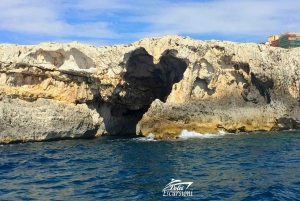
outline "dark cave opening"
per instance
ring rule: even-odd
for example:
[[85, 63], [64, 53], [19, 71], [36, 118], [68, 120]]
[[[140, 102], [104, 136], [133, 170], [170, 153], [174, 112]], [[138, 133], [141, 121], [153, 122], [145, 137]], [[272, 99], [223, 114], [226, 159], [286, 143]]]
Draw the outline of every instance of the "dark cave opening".
[[251, 83], [256, 87], [259, 92], [261, 96], [263, 96], [268, 104], [271, 102], [271, 96], [269, 90], [273, 88], [274, 87], [274, 83], [273, 80], [267, 77], [266, 76], [261, 79], [257, 78], [254, 74], [255, 73], [251, 73]]
[[106, 129], [109, 135], [136, 135], [136, 126], [143, 116], [148, 110], [152, 102], [156, 99], [158, 99], [165, 102], [172, 89], [173, 85], [183, 79], [183, 75], [188, 65], [184, 60], [176, 57], [177, 51], [175, 50], [166, 50], [159, 59], [159, 63], [155, 64], [153, 60], [153, 56], [148, 53], [144, 48], [139, 48], [130, 53], [130, 55], [125, 55], [124, 58], [127, 57], [128, 61], [124, 61], [126, 72], [121, 75], [125, 82], [121, 86], [121, 84], [116, 87], [114, 94], [118, 94], [117, 91], [121, 91], [126, 92], [125, 95], [116, 95], [110, 105], [111, 111], [109, 118], [104, 118]]
[[147, 108], [155, 99], [159, 99], [164, 102], [165, 102], [172, 89], [173, 84], [179, 82], [183, 78], [183, 74], [187, 68], [187, 64], [183, 60], [176, 57], [173, 55], [177, 52], [174, 50], [166, 50], [162, 55], [158, 64], [153, 64], [153, 56], [149, 55], [147, 51], [143, 48], [140, 48], [134, 51], [133, 51], [127, 63], [126, 68], [126, 73], [124, 73], [123, 78], [126, 82], [126, 92], [131, 93], [124, 99], [130, 98], [134, 98], [130, 96], [138, 92], [140, 99], [135, 101], [134, 104]]

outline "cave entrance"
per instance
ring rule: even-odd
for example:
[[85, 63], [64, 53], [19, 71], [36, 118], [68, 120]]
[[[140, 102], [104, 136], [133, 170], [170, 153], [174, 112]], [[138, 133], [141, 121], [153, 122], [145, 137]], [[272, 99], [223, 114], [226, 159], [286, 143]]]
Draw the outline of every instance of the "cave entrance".
[[[116, 122], [112, 124], [115, 128], [106, 127], [108, 134], [119, 135], [127, 135], [136, 134], [136, 125], [147, 111], [154, 100], [158, 99], [165, 102], [171, 91], [174, 84], [179, 82], [183, 77], [183, 75], [187, 67], [187, 63], [183, 60], [176, 57], [177, 51], [175, 50], [166, 50], [160, 58], [159, 63], [154, 64], [152, 56], [143, 48], [140, 48], [124, 56], [129, 59], [125, 63], [126, 72], [122, 76], [125, 83], [116, 87], [116, 90], [125, 92], [125, 95], [119, 95], [115, 97], [113, 102], [115, 103], [111, 108], [111, 116]], [[107, 122], [108, 125], [112, 123]]]
[[162, 55], [158, 64], [153, 64], [153, 56], [149, 55], [147, 51], [143, 47], [132, 52], [131, 56], [130, 56], [126, 65], [126, 72], [123, 77], [126, 82], [126, 92], [129, 92], [129, 95], [124, 99], [132, 99], [131, 94], [136, 94], [138, 91], [139, 98], [135, 100], [134, 104], [139, 106], [139, 108], [146, 108], [150, 106], [152, 102], [156, 99], [160, 99], [161, 101], [165, 102], [172, 89], [173, 84], [179, 82], [183, 78], [183, 74], [187, 68], [187, 64], [181, 59], [175, 57], [178, 51], [172, 50], [166, 50]]

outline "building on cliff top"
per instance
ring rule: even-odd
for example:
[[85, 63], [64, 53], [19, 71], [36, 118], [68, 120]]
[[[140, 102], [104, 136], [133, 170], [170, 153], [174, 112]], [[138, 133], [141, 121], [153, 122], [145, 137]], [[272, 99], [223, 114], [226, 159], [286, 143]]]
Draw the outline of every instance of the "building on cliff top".
[[271, 36], [268, 37], [268, 42], [269, 42], [271, 46], [285, 48], [291, 48], [300, 47], [300, 33], [292, 32], [286, 32], [288, 33], [283, 33], [279, 36], [275, 35]]
[[279, 35], [273, 35], [268, 37], [268, 42], [271, 42], [279, 39]]
[[273, 36], [269, 36], [268, 39], [269, 44], [274, 47], [279, 47], [279, 36], [277, 35], [271, 35]]
[[285, 48], [289, 48], [300, 47], [300, 33], [290, 32], [286, 32], [288, 33], [283, 33], [279, 38], [279, 47]]

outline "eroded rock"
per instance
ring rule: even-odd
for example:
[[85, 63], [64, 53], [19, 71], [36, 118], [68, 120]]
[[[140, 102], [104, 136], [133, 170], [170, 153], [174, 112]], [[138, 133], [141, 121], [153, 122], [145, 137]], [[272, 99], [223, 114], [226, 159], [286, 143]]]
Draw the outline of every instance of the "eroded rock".
[[262, 45], [247, 43], [235, 43], [223, 41], [200, 41], [178, 36], [165, 36], [161, 38], [146, 38], [129, 45], [121, 45], [97, 47], [74, 42], [67, 44], [45, 43], [34, 46], [0, 45], [0, 142], [49, 140], [53, 139], [93, 137], [103, 135], [153, 134], [158, 138], [177, 136], [184, 129], [205, 133], [215, 133], [221, 129], [232, 132], [263, 130], [277, 130], [299, 128], [300, 116], [300, 65], [299, 48], [289, 50]]

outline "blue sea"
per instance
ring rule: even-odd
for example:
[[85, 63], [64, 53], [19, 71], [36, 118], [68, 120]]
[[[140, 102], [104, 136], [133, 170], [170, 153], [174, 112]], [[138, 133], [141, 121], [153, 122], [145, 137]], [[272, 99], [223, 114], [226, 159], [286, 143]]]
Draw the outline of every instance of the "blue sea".
[[[198, 136], [194, 133], [185, 133], [182, 138], [175, 141], [156, 141], [151, 138], [136, 138], [104, 137], [86, 140], [70, 140], [47, 142], [35, 142], [5, 145], [0, 145], [0, 200], [137, 200], [244, 200], [280, 200], [284, 201], [295, 200], [300, 200], [300, 131], [286, 131], [265, 133], [266, 132], [232, 134], [206, 135]], [[192, 192], [192, 196], [185, 197], [175, 196], [163, 196], [163, 190], [172, 179], [193, 183], [187, 188]]]

